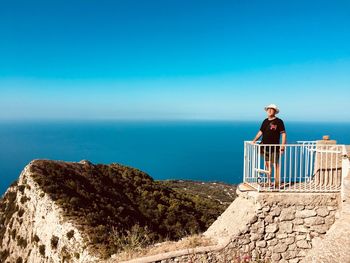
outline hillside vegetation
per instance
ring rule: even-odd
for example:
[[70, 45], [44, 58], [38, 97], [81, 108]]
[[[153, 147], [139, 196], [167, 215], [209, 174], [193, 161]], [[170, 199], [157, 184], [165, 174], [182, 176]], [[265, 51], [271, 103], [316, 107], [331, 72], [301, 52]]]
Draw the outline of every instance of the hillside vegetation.
[[229, 184], [218, 182], [209, 182], [186, 180], [163, 180], [158, 182], [174, 190], [189, 196], [191, 198], [198, 198], [202, 200], [212, 200], [218, 202], [218, 209], [222, 211], [226, 209], [228, 205], [230, 205], [237, 196], [236, 191], [236, 185]]
[[[89, 249], [98, 253], [103, 257], [107, 257], [122, 250], [125, 245], [131, 240], [130, 236], [140, 238], [139, 243], [145, 245], [166, 240], [177, 240], [186, 235], [202, 232], [219, 216], [227, 206], [221, 202], [211, 198], [205, 198], [193, 193], [186, 193], [170, 188], [166, 183], [154, 181], [149, 175], [137, 169], [118, 164], [104, 165], [100, 164], [94, 165], [88, 162], [73, 163], [43, 160], [35, 160], [29, 168], [33, 178], [43, 191], [50, 196], [58, 206], [62, 208], [65, 218], [75, 223], [85, 238]], [[6, 204], [2, 201], [1, 210], [2, 214], [14, 209], [10, 206], [9, 197], [5, 197]]]

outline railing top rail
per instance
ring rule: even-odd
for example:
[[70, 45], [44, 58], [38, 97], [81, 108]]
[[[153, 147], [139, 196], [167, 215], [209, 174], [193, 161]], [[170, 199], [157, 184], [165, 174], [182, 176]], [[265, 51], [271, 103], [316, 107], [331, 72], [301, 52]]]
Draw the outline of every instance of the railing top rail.
[[[319, 146], [338, 147], [342, 147], [345, 145], [343, 144], [324, 144], [324, 143], [308, 145], [299, 143], [295, 143], [291, 144], [284, 144], [283, 146], [289, 147], [294, 146], [300, 147], [307, 146]], [[283, 144], [262, 144], [258, 142], [254, 143], [251, 142], [253, 141], [244, 141], [244, 142], [252, 145], [263, 146], [280, 146]]]
[[317, 143], [317, 141], [296, 141], [297, 144], [304, 145], [316, 145]]

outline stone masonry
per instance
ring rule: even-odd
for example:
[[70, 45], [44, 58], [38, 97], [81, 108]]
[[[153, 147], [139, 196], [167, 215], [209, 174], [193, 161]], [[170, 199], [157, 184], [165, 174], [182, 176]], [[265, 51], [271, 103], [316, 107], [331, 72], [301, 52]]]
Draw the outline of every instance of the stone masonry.
[[311, 247], [311, 240], [315, 237], [322, 237], [334, 222], [337, 205], [336, 198], [329, 195], [329, 200], [318, 195], [313, 197], [320, 201], [320, 203], [308, 202], [310, 203], [300, 202], [281, 203], [276, 200], [272, 202], [262, 201], [261, 206], [257, 211], [257, 215], [248, 223], [246, 228], [238, 236], [234, 237], [226, 250], [228, 255], [234, 251], [239, 251], [239, 256], [255, 259], [264, 259], [264, 261], [279, 262], [299, 262], [306, 254]]

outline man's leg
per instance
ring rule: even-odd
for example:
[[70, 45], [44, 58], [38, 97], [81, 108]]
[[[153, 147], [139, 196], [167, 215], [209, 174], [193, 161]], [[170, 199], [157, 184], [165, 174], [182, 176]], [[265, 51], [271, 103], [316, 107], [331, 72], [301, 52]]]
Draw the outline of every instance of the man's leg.
[[268, 181], [269, 186], [271, 183], [271, 175], [272, 171], [271, 166], [271, 162], [269, 161], [265, 161], [265, 165], [266, 169], [268, 171], [267, 175]]
[[278, 161], [278, 159], [275, 163], [274, 161], [274, 169], [275, 183], [275, 187], [278, 188], [280, 187], [280, 169], [279, 169], [280, 167]]

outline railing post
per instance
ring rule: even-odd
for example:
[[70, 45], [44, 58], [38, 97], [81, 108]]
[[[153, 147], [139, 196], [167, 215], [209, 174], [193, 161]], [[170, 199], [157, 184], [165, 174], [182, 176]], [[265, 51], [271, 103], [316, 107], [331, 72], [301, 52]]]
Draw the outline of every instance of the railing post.
[[243, 180], [244, 184], [246, 181], [247, 173], [246, 169], [247, 169], [246, 161], [247, 163], [247, 149], [246, 151], [247, 146], [247, 142], [245, 140], [244, 145], [244, 156], [243, 171]]
[[[345, 179], [348, 175], [350, 167], [350, 161], [347, 155], [347, 151], [345, 145], [343, 145], [342, 154], [342, 158], [341, 183], [341, 197], [343, 202], [345, 199]], [[343, 203], [342, 201], [341, 203]]]
[[[258, 153], [256, 154], [258, 154], [258, 158], [257, 163], [258, 163], [257, 165], [259, 170], [261, 168], [260, 159], [261, 161], [260, 154], [260, 145], [257, 145], [257, 149]], [[258, 177], [257, 181], [260, 185], [261, 181], [262, 180], [258, 180], [261, 179], [261, 175], [259, 174], [258, 173]], [[260, 191], [260, 188], [259, 189]]]

